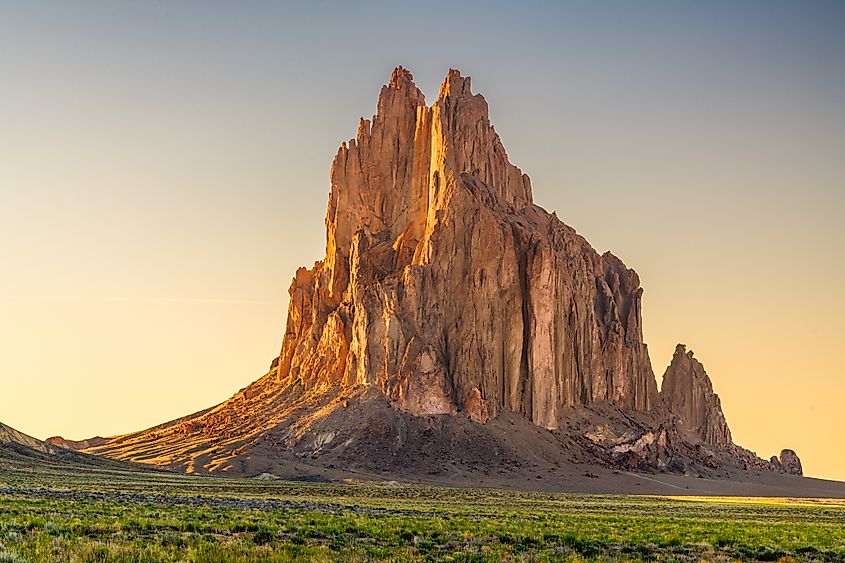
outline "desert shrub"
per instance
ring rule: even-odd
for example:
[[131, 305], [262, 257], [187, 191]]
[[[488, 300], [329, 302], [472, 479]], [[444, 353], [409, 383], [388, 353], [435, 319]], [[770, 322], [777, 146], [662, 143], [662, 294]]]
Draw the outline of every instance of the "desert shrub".
[[265, 528], [261, 528], [253, 534], [253, 542], [257, 545], [263, 545], [271, 543], [275, 537], [275, 533], [269, 529]]
[[25, 559], [13, 553], [5, 551], [0, 551], [0, 563], [27, 563]]
[[348, 537], [342, 534], [337, 534], [332, 537], [328, 544], [329, 549], [334, 552], [339, 552], [345, 550], [351, 543]]
[[304, 534], [298, 531], [295, 535], [290, 538], [290, 542], [294, 545], [304, 545], [308, 542], [306, 542], [306, 538]]
[[235, 533], [250, 532], [255, 532], [260, 531], [261, 527], [258, 523], [250, 522], [238, 521], [231, 525], [230, 530]]
[[166, 531], [160, 534], [160, 544], [165, 547], [169, 547], [180, 548], [186, 546], [186, 540], [179, 534], [175, 532], [171, 531]]

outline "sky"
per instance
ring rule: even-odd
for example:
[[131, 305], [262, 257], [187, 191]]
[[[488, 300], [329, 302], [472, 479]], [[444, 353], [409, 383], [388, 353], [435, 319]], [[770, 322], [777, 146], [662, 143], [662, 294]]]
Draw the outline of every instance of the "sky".
[[379, 90], [397, 64], [410, 69], [431, 104], [449, 67], [459, 68], [485, 97], [510, 159], [532, 177], [535, 201], [578, 230], [601, 252], [611, 250], [639, 273], [643, 286], [644, 333], [659, 380], [678, 341], [687, 344], [708, 369], [736, 442], [767, 458], [787, 446], [799, 452], [807, 475], [845, 480], [845, 362], [840, 360], [845, 326], [845, 3], [833, 1], [644, 2], [295, 2], [37, 2], [0, 0], [0, 421], [42, 439], [56, 434], [75, 439], [138, 430], [216, 404], [265, 373], [280, 347], [291, 279], [296, 268], [323, 258], [329, 166], [339, 144], [355, 135], [359, 118], [373, 115]]

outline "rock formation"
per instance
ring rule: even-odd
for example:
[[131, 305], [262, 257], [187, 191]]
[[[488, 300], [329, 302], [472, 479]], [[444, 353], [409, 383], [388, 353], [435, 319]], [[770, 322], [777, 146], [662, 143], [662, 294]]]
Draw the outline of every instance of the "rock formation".
[[289, 288], [290, 302], [281, 352], [267, 374], [220, 405], [141, 432], [86, 442], [53, 441], [92, 453], [192, 471], [258, 474], [280, 471], [306, 460], [321, 467], [435, 474], [445, 465], [484, 473], [544, 464], [558, 473], [562, 464], [589, 463], [640, 470], [715, 471], [721, 465], [773, 469], [772, 465], [735, 446], [704, 368], [680, 347], [665, 376], [660, 395], [642, 335], [640, 283], [637, 274], [610, 253], [599, 254], [571, 228], [533, 203], [530, 179], [511, 163], [489, 119], [486, 99], [470, 90], [470, 79], [450, 69], [434, 104], [427, 106], [410, 73], [399, 66], [379, 94], [377, 115], [359, 123], [357, 137], [340, 146], [331, 168], [324, 258], [309, 268], [299, 268]]
[[733, 448], [732, 437], [722, 410], [719, 397], [713, 390], [711, 381], [703, 366], [693, 355], [692, 351], [687, 352], [684, 344], [678, 344], [671, 362], [664, 373], [660, 395], [669, 411], [679, 417], [683, 425], [706, 444], [723, 448]]
[[772, 456], [770, 462], [778, 472], [792, 475], [803, 476], [803, 470], [801, 462], [796, 452], [790, 449], [785, 449], [781, 451], [780, 456]]
[[107, 439], [100, 436], [95, 437], [82, 440], [68, 440], [60, 436], [55, 436], [46, 439], [44, 443], [51, 445], [73, 450], [80, 450], [99, 446], [106, 443]]
[[511, 163], [488, 118], [487, 101], [470, 91], [470, 79], [450, 70], [436, 102], [429, 108], [408, 71], [399, 67], [380, 93], [377, 116], [359, 124], [357, 138], [341, 146], [332, 166], [328, 209], [326, 258], [311, 269], [298, 271], [290, 290], [291, 301], [278, 372], [281, 384], [300, 381], [305, 388], [376, 386], [401, 410], [418, 415], [464, 412], [482, 420], [506, 410], [521, 413], [543, 428], [557, 428], [564, 408], [607, 400], [627, 409], [650, 410], [658, 393], [641, 331], [640, 300], [642, 292], [636, 273], [611, 254], [598, 255], [574, 230], [532, 203], [530, 179]]

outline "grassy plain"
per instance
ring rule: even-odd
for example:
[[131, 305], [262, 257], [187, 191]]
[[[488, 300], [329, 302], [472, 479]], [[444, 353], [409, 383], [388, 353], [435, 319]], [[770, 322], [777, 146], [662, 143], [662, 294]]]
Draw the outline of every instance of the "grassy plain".
[[481, 489], [460, 489], [388, 484], [291, 482], [214, 478], [91, 467], [81, 471], [57, 467], [0, 465], [0, 563], [27, 561], [268, 561], [391, 560], [405, 561], [688, 560], [794, 560], [845, 561], [845, 500], [830, 500], [551, 494]]

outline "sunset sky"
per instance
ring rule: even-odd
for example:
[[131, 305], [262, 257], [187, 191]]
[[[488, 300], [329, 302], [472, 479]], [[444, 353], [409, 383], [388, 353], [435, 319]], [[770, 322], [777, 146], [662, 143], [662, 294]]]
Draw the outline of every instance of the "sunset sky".
[[0, 2], [0, 421], [39, 438], [58, 434], [74, 439], [138, 430], [218, 403], [266, 372], [280, 347], [291, 279], [296, 268], [323, 258], [329, 166], [340, 142], [354, 136], [359, 117], [373, 115], [379, 90], [397, 64], [409, 68], [431, 104], [449, 67], [459, 68], [490, 103], [491, 117], [513, 162], [531, 176], [536, 202], [582, 233], [600, 252], [611, 250], [639, 273], [643, 285], [645, 339], [659, 380], [678, 341], [687, 344], [711, 375], [736, 442], [767, 458], [787, 446], [799, 452], [807, 475], [845, 480], [845, 360], [845, 106], [845, 2], [679, 2], [425, 2], [399, 7], [393, 2]]

